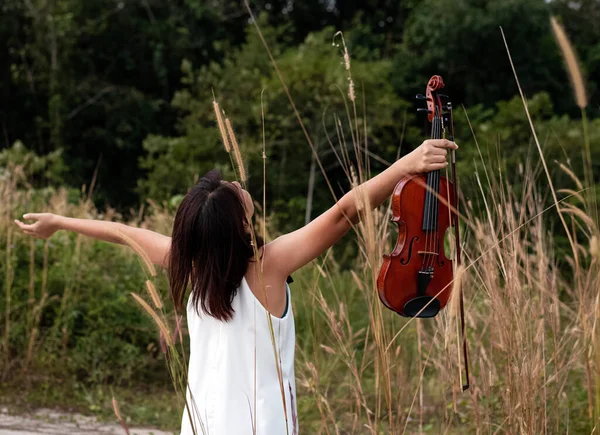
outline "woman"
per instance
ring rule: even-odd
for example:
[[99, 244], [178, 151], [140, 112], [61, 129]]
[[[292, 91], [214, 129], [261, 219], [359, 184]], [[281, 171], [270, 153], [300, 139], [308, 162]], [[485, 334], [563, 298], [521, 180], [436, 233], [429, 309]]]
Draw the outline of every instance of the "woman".
[[[295, 329], [287, 277], [334, 245], [358, 220], [355, 189], [343, 196], [333, 207], [299, 230], [282, 236], [265, 245], [258, 239], [255, 248], [249, 231], [254, 210], [252, 198], [239, 184], [222, 181], [216, 171], [207, 174], [187, 193], [177, 211], [171, 237], [117, 223], [71, 218], [50, 214], [25, 214], [23, 218], [37, 221], [31, 224], [14, 221], [27, 234], [45, 239], [60, 229], [73, 231], [104, 241], [122, 243], [113, 230], [117, 230], [139, 243], [155, 264], [168, 268], [171, 295], [178, 312], [186, 306], [190, 345], [190, 358], [188, 368], [188, 404], [182, 418], [182, 434], [239, 435], [290, 435], [298, 433], [294, 372]], [[457, 145], [446, 140], [427, 140], [415, 150], [378, 175], [363, 184], [362, 188], [372, 206], [377, 207], [390, 195], [398, 181], [404, 176], [441, 169], [447, 166], [447, 149], [456, 149]], [[185, 305], [188, 281], [192, 291]], [[255, 261], [254, 247], [258, 253], [259, 261]]]

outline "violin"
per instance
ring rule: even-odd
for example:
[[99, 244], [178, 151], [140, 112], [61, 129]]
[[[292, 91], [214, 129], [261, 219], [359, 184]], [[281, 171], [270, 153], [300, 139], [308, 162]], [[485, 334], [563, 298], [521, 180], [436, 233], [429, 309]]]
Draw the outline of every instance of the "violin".
[[[438, 170], [423, 174], [404, 177], [395, 187], [392, 197], [392, 221], [396, 223], [398, 228], [398, 238], [394, 249], [389, 255], [385, 255], [377, 280], [378, 297], [386, 307], [402, 316], [409, 317], [428, 318], [435, 317], [448, 303], [453, 285], [455, 262], [460, 265], [460, 244], [458, 218], [457, 183], [455, 165], [455, 154], [454, 149], [451, 153], [452, 183]], [[445, 86], [442, 77], [435, 74], [428, 82], [425, 95], [418, 95], [417, 98], [426, 100], [427, 108], [419, 110], [427, 111], [428, 120], [431, 125], [431, 139], [453, 139], [452, 110], [451, 102], [442, 103], [442, 98], [448, 98], [437, 92]], [[448, 259], [445, 250], [446, 232], [451, 226], [454, 230], [455, 252], [455, 260]], [[462, 291], [460, 297], [464, 361], [467, 361]], [[468, 388], [468, 368], [466, 364], [466, 385], [463, 385], [463, 391]]]

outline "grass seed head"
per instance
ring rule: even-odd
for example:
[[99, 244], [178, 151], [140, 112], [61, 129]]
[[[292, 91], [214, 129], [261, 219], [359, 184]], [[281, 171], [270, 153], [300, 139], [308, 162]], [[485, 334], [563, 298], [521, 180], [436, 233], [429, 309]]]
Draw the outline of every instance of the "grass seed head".
[[227, 153], [231, 152], [231, 148], [223, 119], [221, 110], [217, 101], [213, 101], [213, 106], [217, 121], [217, 123], [224, 147]]
[[230, 121], [227, 117], [225, 121], [227, 132], [231, 141], [231, 144], [234, 155], [234, 159], [237, 167], [240, 179], [243, 183], [247, 180], [246, 172], [239, 147], [237, 140]]
[[162, 309], [163, 305], [160, 297], [153, 283], [149, 280], [146, 281], [146, 286], [148, 293], [157, 309]]
[[551, 17], [551, 23], [553, 32], [556, 40], [560, 48], [566, 63], [568, 71], [573, 88], [577, 105], [583, 110], [587, 105], [587, 97], [583, 78], [577, 59], [575, 52], [568, 37], [561, 24], [557, 21], [555, 17]]
[[165, 323], [156, 312], [152, 308], [149, 304], [138, 295], [134, 293], [131, 293], [132, 296], [151, 317], [157, 326], [160, 332], [164, 337], [167, 345], [172, 347], [173, 343], [169, 330]]
[[154, 265], [145, 250], [136, 242], [131, 238], [122, 232], [118, 230], [108, 230], [114, 232], [117, 236], [119, 238], [135, 251], [142, 259], [145, 266], [149, 274], [154, 277], [157, 274]]

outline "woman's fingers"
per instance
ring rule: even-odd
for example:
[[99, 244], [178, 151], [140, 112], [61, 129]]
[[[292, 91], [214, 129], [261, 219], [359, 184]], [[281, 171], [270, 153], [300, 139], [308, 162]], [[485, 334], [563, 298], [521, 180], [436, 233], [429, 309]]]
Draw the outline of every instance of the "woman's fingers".
[[36, 232], [35, 227], [37, 223], [38, 222], [31, 224], [26, 224], [18, 220], [13, 221], [15, 222], [24, 233], [32, 235], [36, 235]]
[[447, 158], [445, 154], [435, 154], [430, 157], [429, 162], [430, 163], [432, 164], [443, 163], [447, 161]]
[[445, 168], [448, 164], [446, 160], [442, 159], [443, 160], [432, 160], [424, 166], [424, 168], [423, 172], [429, 172]]
[[434, 163], [430, 165], [431, 167], [430, 171], [432, 171], [442, 169], [448, 166], [448, 162], [446, 161], [439, 163]]
[[30, 224], [27, 224], [17, 219], [14, 220], [15, 224], [25, 233], [31, 235], [36, 235], [34, 227], [38, 223], [40, 218], [42, 214], [38, 213], [27, 213], [23, 215], [23, 219], [33, 220], [37, 221]]
[[433, 139], [432, 141], [432, 145], [437, 148], [452, 149], [458, 149], [458, 146], [453, 142], [446, 139]]
[[15, 219], [14, 222], [24, 231], [31, 231], [33, 226], [33, 224], [26, 224], [20, 221]]
[[17, 226], [21, 229], [23, 233], [28, 234], [26, 235], [36, 236], [36, 233], [33, 227], [34, 224], [29, 225], [25, 224], [20, 221], [15, 219], [14, 221]]

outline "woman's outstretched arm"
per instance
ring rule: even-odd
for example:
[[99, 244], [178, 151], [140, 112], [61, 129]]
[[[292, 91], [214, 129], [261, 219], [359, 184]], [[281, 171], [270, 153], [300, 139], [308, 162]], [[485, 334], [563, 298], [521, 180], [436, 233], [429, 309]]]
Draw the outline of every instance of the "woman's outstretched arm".
[[456, 144], [444, 139], [438, 140], [427, 140], [415, 150], [396, 162], [384, 171], [346, 194], [330, 209], [308, 224], [300, 229], [278, 238], [266, 246], [265, 253], [265, 269], [284, 278], [320, 255], [346, 234], [353, 224], [358, 222], [357, 195], [366, 195], [372, 208], [376, 208], [391, 195], [395, 186], [404, 176], [437, 170], [447, 167], [447, 149], [457, 149]]
[[147, 254], [153, 263], [162, 267], [168, 267], [171, 238], [149, 230], [137, 228], [114, 222], [85, 219], [71, 218], [50, 213], [28, 213], [23, 216], [24, 219], [37, 221], [31, 224], [26, 224], [18, 220], [14, 221], [26, 234], [46, 239], [59, 230], [73, 231], [103, 241], [120, 244], [127, 244], [119, 235], [120, 233], [136, 242]]

